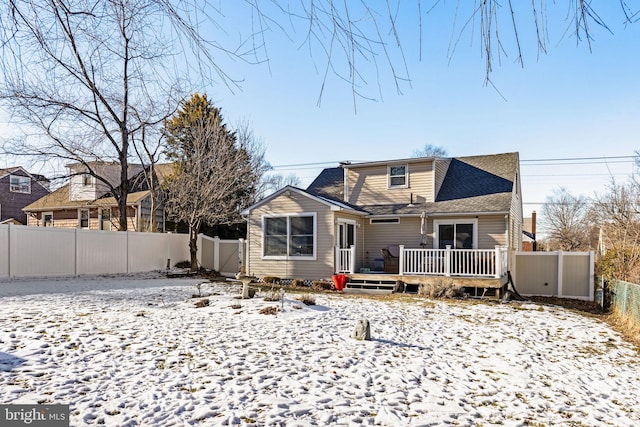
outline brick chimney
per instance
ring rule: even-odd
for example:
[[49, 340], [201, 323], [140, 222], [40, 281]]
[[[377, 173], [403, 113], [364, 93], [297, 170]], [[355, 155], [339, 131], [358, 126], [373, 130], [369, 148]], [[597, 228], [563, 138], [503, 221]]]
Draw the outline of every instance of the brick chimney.
[[533, 251], [537, 251], [537, 247], [536, 228], [536, 211], [533, 211], [531, 217], [531, 232], [533, 236], [534, 242], [533, 240], [532, 249]]

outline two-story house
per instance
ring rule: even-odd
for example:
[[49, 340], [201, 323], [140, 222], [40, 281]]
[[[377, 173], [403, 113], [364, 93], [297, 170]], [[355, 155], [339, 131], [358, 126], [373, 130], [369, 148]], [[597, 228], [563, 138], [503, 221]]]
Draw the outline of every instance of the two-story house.
[[[110, 189], [107, 184], [88, 173], [87, 166], [76, 163], [67, 165], [69, 172], [69, 181], [58, 189], [28, 205], [23, 209], [27, 216], [29, 226], [76, 228], [100, 230], [118, 230], [119, 209], [117, 201], [110, 193]], [[143, 177], [144, 169], [142, 165], [133, 164], [129, 166], [130, 186], [131, 190], [127, 198], [127, 207], [128, 231], [164, 231], [164, 211], [161, 205], [152, 210], [153, 192], [149, 191], [147, 182]], [[88, 165], [100, 176], [104, 178], [114, 187], [120, 183], [120, 164], [113, 162], [92, 162]], [[173, 171], [173, 164], [155, 165], [157, 181]], [[155, 221], [151, 221], [151, 216], [155, 214]]]
[[43, 176], [29, 173], [23, 167], [12, 167], [10, 168], [0, 169], [0, 223], [9, 222], [15, 222], [23, 225], [27, 223], [27, 218], [22, 209], [34, 201], [39, 199], [49, 193], [49, 181]]
[[467, 284], [472, 279], [485, 280], [473, 287], [498, 288], [505, 283], [510, 251], [520, 250], [522, 238], [522, 204], [518, 153], [451, 158], [427, 157], [360, 163], [345, 163], [335, 168], [325, 169], [306, 190], [287, 186], [243, 211], [248, 223], [246, 273], [259, 277], [270, 276], [311, 280], [326, 278], [336, 273], [348, 274], [352, 281], [375, 275], [381, 281], [386, 272], [389, 280], [401, 280], [406, 283], [422, 283], [428, 278], [447, 276]]

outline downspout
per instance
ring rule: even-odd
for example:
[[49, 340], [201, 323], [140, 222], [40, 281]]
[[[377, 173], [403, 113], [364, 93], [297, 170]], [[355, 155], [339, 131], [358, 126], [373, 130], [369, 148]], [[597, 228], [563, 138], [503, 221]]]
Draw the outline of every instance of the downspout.
[[251, 238], [250, 240], [251, 233], [249, 232], [250, 226], [251, 213], [249, 212], [247, 216], [247, 226], [246, 241], [245, 245], [243, 249], [245, 253], [244, 256], [244, 275], [250, 276], [251, 268], [250, 264], [251, 256], [250, 257], [251, 251]]
[[509, 213], [505, 215], [506, 223], [507, 245], [508, 252], [507, 265], [507, 271], [510, 271], [512, 263], [511, 264], [512, 252], [513, 248], [512, 247], [511, 237], [512, 233], [511, 226], [511, 217], [510, 213]]

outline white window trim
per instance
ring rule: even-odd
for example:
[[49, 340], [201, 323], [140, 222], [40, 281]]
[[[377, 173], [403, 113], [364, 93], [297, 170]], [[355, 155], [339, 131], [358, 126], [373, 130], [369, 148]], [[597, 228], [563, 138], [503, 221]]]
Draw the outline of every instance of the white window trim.
[[[409, 187], [409, 168], [408, 164], [391, 164], [387, 166], [387, 173], [388, 189], [407, 188]], [[391, 182], [392, 175], [391, 174], [391, 168], [393, 167], [404, 167], [405, 169], [405, 183], [402, 185], [392, 185]], [[399, 176], [401, 175], [397, 175], [395, 176]]]
[[344, 224], [353, 225], [354, 229], [354, 246], [356, 245], [357, 241], [357, 230], [358, 226], [357, 221], [350, 219], [342, 218], [338, 218], [336, 222], [335, 242], [334, 246], [338, 245], [340, 236], [339, 235], [339, 230], [340, 224]]
[[[84, 209], [80, 208], [82, 209], [78, 209], [78, 228], [85, 229], [90, 229], [90, 210], [88, 209]], [[87, 227], [82, 227], [82, 211], [86, 211], [87, 213]]]
[[470, 218], [466, 219], [461, 219], [439, 220], [433, 220], [434, 238], [434, 248], [439, 248], [439, 226], [442, 225], [467, 224], [473, 224], [473, 236], [472, 249], [477, 249], [478, 243], [478, 218]]
[[[111, 212], [111, 208], [101, 208], [99, 211], [99, 218], [100, 230], [109, 231], [113, 230], [112, 229]], [[108, 230], [103, 229], [104, 220], [103, 213], [106, 209], [110, 211], [109, 220], [109, 226]]]
[[51, 217], [51, 227], [54, 227], [54, 218], [52, 210], [47, 212], [42, 212], [41, 216], [42, 226], [45, 227], [45, 217], [46, 215], [50, 215]]
[[[318, 242], [317, 223], [317, 212], [301, 212], [303, 213], [281, 214], [268, 214], [262, 216], [261, 232], [262, 234], [262, 260], [285, 260], [308, 261], [317, 261], [317, 246]], [[309, 216], [313, 217], [313, 256], [288, 255], [264, 255], [265, 243], [265, 224], [267, 218], [287, 218], [287, 252], [289, 252], [290, 226], [289, 218], [294, 217], [309, 217]]]
[[[10, 192], [24, 194], [31, 194], [31, 178], [20, 175], [16, 175], [10, 174], [10, 180], [9, 178], [10, 188]], [[14, 190], [13, 184], [11, 182], [12, 178], [14, 178], [14, 177], [22, 179], [27, 180], [28, 186], [28, 191], [24, 191]]]

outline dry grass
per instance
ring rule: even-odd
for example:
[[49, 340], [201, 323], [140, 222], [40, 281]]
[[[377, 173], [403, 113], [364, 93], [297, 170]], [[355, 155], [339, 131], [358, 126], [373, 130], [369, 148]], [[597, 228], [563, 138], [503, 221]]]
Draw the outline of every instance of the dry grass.
[[624, 336], [626, 340], [633, 344], [640, 353], [640, 326], [629, 316], [620, 316], [614, 312], [605, 317], [605, 321], [611, 325], [613, 329], [614, 329]]
[[211, 301], [207, 298], [205, 298], [195, 302], [195, 307], [197, 308], [201, 308], [209, 306], [210, 302]]
[[316, 301], [314, 296], [307, 294], [305, 295], [303, 295], [297, 298], [296, 299], [304, 304], [308, 306], [315, 305], [316, 305]]
[[418, 296], [434, 299], [437, 298], [459, 298], [464, 296], [464, 288], [461, 286], [454, 283], [450, 280], [443, 280], [432, 283], [419, 285]]
[[267, 306], [260, 310], [259, 314], [272, 315], [277, 315], [278, 311], [279, 313], [279, 308], [274, 306]]

